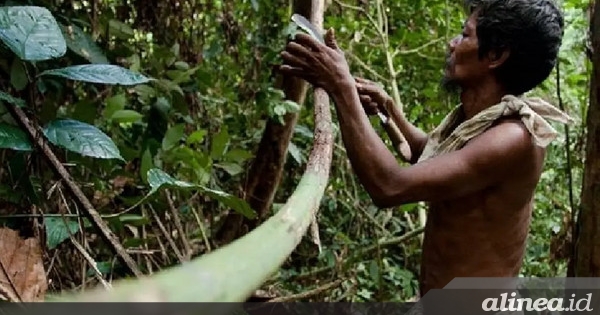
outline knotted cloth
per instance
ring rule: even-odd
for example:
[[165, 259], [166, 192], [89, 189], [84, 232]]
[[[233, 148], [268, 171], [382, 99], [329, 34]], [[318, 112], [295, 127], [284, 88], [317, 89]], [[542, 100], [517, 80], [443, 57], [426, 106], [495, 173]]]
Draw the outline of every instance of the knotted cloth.
[[[553, 120], [566, 124], [573, 121], [572, 118], [547, 102], [538, 97], [517, 97], [513, 95], [505, 95], [498, 104], [492, 106], [478, 113], [470, 119], [463, 122], [464, 116], [461, 105], [456, 106], [442, 121], [439, 126], [432, 131], [418, 162], [446, 153], [460, 149], [470, 140], [487, 130], [495, 121], [504, 116], [512, 116], [517, 114], [527, 129], [533, 136], [536, 145], [545, 147], [557, 137], [558, 133], [545, 119]], [[458, 124], [457, 128], [451, 129]]]

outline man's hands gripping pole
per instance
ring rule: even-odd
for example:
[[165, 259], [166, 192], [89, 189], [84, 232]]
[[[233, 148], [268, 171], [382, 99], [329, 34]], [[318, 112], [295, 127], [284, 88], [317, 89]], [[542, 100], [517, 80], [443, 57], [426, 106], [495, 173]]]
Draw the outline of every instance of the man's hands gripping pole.
[[[337, 45], [333, 28], [329, 29], [323, 38], [309, 21], [301, 16], [293, 15], [292, 20], [311, 35], [300, 33], [296, 34], [294, 40], [289, 43], [281, 55], [285, 63], [279, 69], [284, 73], [302, 78], [314, 86], [323, 88], [330, 93], [339, 92], [334, 89], [341, 85], [334, 83], [352, 78], [348, 65], [343, 52]], [[370, 115], [377, 114], [395, 149], [404, 161], [410, 161], [411, 157], [410, 147], [405, 138], [389, 115], [388, 106], [394, 106], [391, 98], [381, 87], [370, 81], [360, 78], [356, 78], [358, 92], [365, 112]]]

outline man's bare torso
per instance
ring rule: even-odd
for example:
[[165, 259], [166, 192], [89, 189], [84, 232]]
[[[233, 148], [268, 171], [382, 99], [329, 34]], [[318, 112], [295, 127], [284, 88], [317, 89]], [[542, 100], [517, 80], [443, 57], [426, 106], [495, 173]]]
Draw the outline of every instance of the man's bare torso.
[[504, 182], [480, 192], [457, 199], [431, 203], [426, 224], [421, 266], [421, 297], [431, 289], [441, 289], [456, 277], [517, 277], [522, 264], [530, 222], [533, 195], [543, 167], [544, 149], [532, 147], [534, 158], [514, 167], [514, 173]]

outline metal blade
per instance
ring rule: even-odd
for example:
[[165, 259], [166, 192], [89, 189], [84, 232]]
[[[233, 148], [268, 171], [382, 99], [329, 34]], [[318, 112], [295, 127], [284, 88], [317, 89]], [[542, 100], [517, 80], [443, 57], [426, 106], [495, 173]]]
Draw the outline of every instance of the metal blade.
[[321, 43], [324, 43], [324, 39], [321, 33], [311, 22], [301, 15], [297, 14], [293, 14], [291, 18], [291, 20], [295, 23], [306, 32]]
[[382, 123], [386, 124], [387, 123], [389, 118], [379, 111], [377, 111], [377, 114], [380, 119]]

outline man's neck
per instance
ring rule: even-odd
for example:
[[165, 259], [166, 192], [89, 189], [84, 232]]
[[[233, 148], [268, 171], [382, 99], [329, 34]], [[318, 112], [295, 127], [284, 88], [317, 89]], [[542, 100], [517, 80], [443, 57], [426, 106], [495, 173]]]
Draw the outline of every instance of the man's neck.
[[486, 81], [485, 81], [475, 86], [466, 88], [461, 93], [460, 97], [465, 117], [465, 119], [469, 119], [487, 108], [497, 104], [501, 101], [502, 97], [508, 93], [495, 82], [490, 82], [486, 84]]

